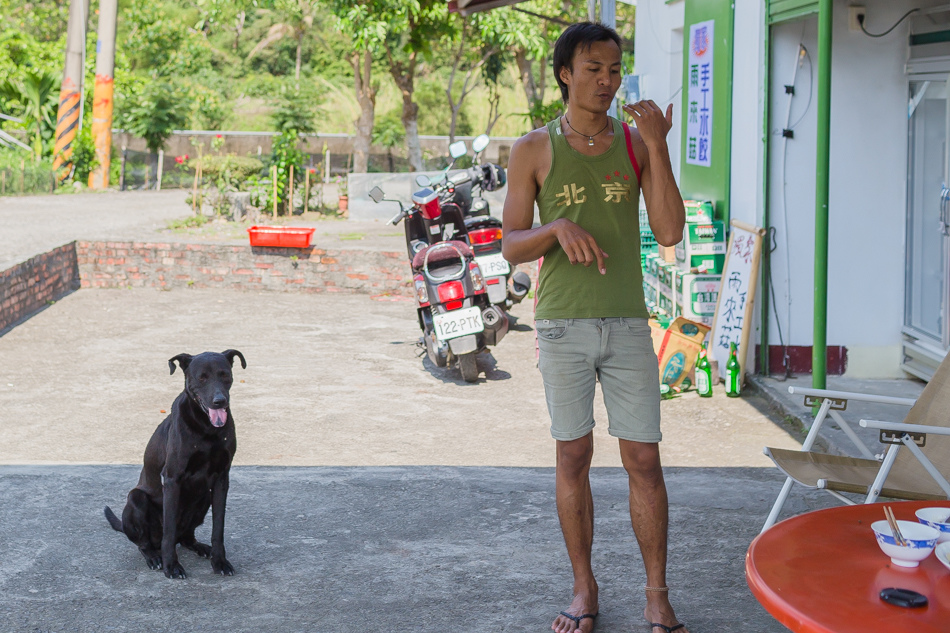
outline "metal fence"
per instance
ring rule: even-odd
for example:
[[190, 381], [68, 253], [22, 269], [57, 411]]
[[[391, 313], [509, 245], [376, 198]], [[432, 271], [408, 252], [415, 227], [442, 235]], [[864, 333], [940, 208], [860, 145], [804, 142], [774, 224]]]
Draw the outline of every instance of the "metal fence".
[[[125, 190], [158, 189], [158, 156], [146, 152], [127, 149], [124, 153], [124, 164], [120, 171], [119, 181], [111, 184]], [[161, 189], [190, 189], [194, 186], [195, 170], [177, 161], [175, 156], [165, 152], [162, 159], [161, 180]], [[408, 159], [395, 155], [391, 157], [387, 154], [371, 154], [368, 163], [368, 171], [373, 172], [410, 172]], [[350, 154], [330, 154], [329, 181], [338, 176], [345, 176], [352, 168]], [[316, 170], [314, 183], [324, 182], [326, 171], [324, 164], [325, 155], [317, 153], [309, 153], [305, 155], [303, 168]], [[427, 169], [441, 169], [448, 164], [449, 157], [436, 156], [427, 160]], [[268, 176], [266, 167], [261, 174], [262, 178]]]
[[54, 172], [46, 165], [36, 165], [25, 161], [20, 167], [0, 167], [0, 196], [28, 195], [54, 192], [56, 183]]

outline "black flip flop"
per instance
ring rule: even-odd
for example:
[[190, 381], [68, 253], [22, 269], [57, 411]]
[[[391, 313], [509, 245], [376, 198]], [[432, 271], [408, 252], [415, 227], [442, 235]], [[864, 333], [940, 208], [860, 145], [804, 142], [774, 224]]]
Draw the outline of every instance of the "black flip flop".
[[667, 633], [671, 633], [675, 631], [685, 627], [682, 623], [671, 626], [667, 626], [662, 624], [656, 623], [651, 623], [651, 628], [659, 628], [663, 629]]
[[572, 615], [566, 612], [562, 611], [560, 615], [564, 616], [573, 621], [574, 621], [579, 630], [582, 619], [588, 618], [595, 621], [598, 615], [597, 613], [590, 613], [577, 616]]

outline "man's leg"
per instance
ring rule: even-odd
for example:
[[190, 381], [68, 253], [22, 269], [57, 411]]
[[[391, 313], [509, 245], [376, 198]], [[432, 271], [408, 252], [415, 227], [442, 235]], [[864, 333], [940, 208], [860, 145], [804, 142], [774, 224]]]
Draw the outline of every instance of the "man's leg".
[[[570, 607], [565, 611], [575, 616], [598, 613], [598, 589], [591, 566], [591, 554], [594, 524], [593, 503], [589, 478], [589, 473], [593, 452], [592, 433], [579, 439], [570, 441], [557, 441], [556, 482], [557, 509], [561, 528], [572, 567], [574, 583], [573, 588], [574, 597]], [[566, 633], [577, 630], [587, 632], [593, 630], [594, 620], [588, 617], [578, 623], [559, 614], [551, 628], [559, 633]]]
[[[660, 461], [658, 444], [628, 441], [620, 439], [620, 449], [623, 466], [628, 473], [630, 513], [632, 525], [641, 551], [646, 573], [646, 586], [652, 588], [666, 588], [667, 539], [668, 529], [668, 499]], [[654, 591], [646, 590], [647, 602], [644, 615], [648, 622], [672, 626], [678, 623], [666, 591]], [[689, 633], [683, 627], [677, 633]], [[652, 633], [657, 633], [661, 629], [655, 628]]]

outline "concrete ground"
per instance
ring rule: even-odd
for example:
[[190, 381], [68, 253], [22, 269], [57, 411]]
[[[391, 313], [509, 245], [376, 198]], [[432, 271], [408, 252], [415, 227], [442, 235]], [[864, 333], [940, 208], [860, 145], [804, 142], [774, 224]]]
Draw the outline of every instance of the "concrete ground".
[[[423, 631], [544, 630], [570, 599], [570, 574], [554, 509], [554, 453], [534, 351], [530, 305], [515, 308], [518, 324], [500, 345], [479, 359], [480, 382], [465, 384], [455, 370], [439, 370], [417, 355], [418, 330], [411, 301], [381, 301], [370, 297], [243, 293], [230, 291], [136, 289], [75, 291], [0, 338], [0, 631], [176, 630], [379, 631], [406, 628]], [[670, 586], [679, 614], [693, 632], [784, 630], [755, 601], [744, 582], [744, 552], [762, 524], [783, 479], [760, 453], [763, 445], [795, 448], [795, 437], [765, 415], [771, 405], [753, 393], [734, 401], [719, 393], [710, 401], [691, 393], [663, 402], [664, 440], [661, 447], [671, 498]], [[118, 511], [135, 481], [146, 441], [183, 385], [179, 372], [169, 377], [167, 360], [176, 353], [239, 348], [248, 360], [247, 370], [236, 369], [231, 405], [239, 434], [226, 531], [229, 558], [238, 571], [233, 578], [213, 577], [207, 562], [182, 554], [190, 578], [176, 582], [150, 570], [126, 538], [109, 530], [101, 511], [106, 503]], [[0, 220], [13, 237], [0, 246], [1, 268], [76, 238], [244, 241], [241, 227], [218, 226], [177, 234], [165, 227], [168, 220], [189, 215], [179, 192], [115, 194], [6, 199], [0, 205]], [[629, 523], [625, 477], [598, 401], [593, 485], [597, 518], [595, 561], [602, 590], [598, 632], [641, 630], [643, 570]], [[401, 234], [381, 224], [328, 221], [318, 224], [317, 242], [391, 250], [402, 248]], [[825, 497], [800, 492], [788, 503], [789, 514], [829, 505]], [[198, 535], [208, 540], [209, 524]]]
[[[491, 353], [479, 356], [480, 383], [466, 384], [455, 369], [438, 369], [419, 356], [417, 322], [411, 301], [380, 301], [364, 295], [255, 294], [222, 290], [85, 290], [73, 293], [0, 338], [0, 464], [139, 463], [147, 439], [184, 385], [180, 373], [169, 376], [167, 360], [177, 354], [236, 348], [247, 357], [247, 370], [236, 368], [231, 407], [238, 426], [239, 448], [235, 462], [242, 465], [347, 466], [431, 465], [544, 467], [555, 465], [541, 377], [535, 366], [531, 306], [522, 303], [512, 311], [519, 323]], [[663, 460], [667, 466], [769, 466], [760, 449], [765, 445], [794, 448], [795, 440], [755, 408], [756, 399], [727, 399], [720, 390], [712, 400], [702, 400], [693, 392], [663, 403]], [[619, 452], [606, 433], [606, 414], [598, 398], [595, 466], [619, 466]]]
[[[160, 631], [201, 631], [234, 633], [339, 631], [357, 633], [400, 631], [428, 632], [548, 631], [552, 620], [570, 601], [570, 572], [554, 509], [553, 469], [469, 467], [237, 467], [232, 470], [225, 539], [228, 558], [237, 571], [233, 577], [213, 576], [209, 562], [186, 550], [179, 556], [189, 578], [175, 581], [147, 568], [144, 559], [123, 535], [110, 530], [101, 512], [104, 505], [120, 509], [139, 469], [131, 466], [0, 466], [0, 544], [0, 630], [21, 632]], [[756, 468], [671, 468], [665, 471], [671, 498], [670, 586], [672, 602], [692, 633], [780, 633], [785, 630], [755, 601], [744, 580], [744, 551], [759, 529], [762, 510], [781, 483], [775, 471]], [[601, 588], [598, 633], [648, 632], [642, 621], [644, 573], [627, 514], [626, 477], [618, 468], [593, 469], [592, 486], [597, 510], [594, 562]], [[798, 513], [825, 503], [811, 495], [791, 501]], [[199, 541], [209, 540], [210, 520], [198, 532]]]

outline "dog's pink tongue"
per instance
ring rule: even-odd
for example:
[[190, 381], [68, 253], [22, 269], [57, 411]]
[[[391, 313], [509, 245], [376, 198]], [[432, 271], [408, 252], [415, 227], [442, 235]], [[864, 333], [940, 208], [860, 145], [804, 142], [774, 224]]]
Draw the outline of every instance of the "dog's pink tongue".
[[214, 427], [221, 427], [225, 425], [227, 420], [227, 409], [221, 408], [223, 409], [209, 409], [208, 413], [211, 422]]

